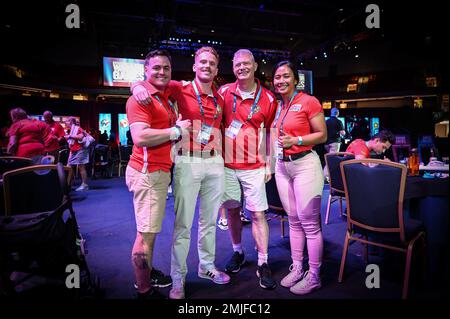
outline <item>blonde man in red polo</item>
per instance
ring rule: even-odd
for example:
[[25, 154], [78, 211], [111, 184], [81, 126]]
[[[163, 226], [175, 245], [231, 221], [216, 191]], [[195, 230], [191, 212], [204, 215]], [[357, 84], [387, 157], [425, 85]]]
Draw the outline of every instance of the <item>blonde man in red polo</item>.
[[263, 87], [255, 77], [255, 72], [258, 66], [251, 51], [243, 48], [234, 53], [233, 62], [233, 71], [237, 81], [223, 86], [218, 90], [224, 99], [225, 179], [225, 192], [222, 200], [224, 208], [228, 208], [228, 225], [234, 253], [226, 266], [226, 271], [230, 273], [237, 273], [245, 261], [244, 253], [241, 244], [242, 223], [240, 218], [242, 189], [245, 200], [246, 209], [250, 211], [252, 222], [252, 232], [258, 252], [257, 271], [260, 286], [265, 289], [274, 289], [277, 285], [273, 279], [268, 263], [268, 251], [269, 229], [265, 215], [268, 206], [265, 188], [265, 183], [269, 181], [271, 177], [269, 156], [266, 157], [266, 135], [274, 118], [277, 105], [276, 99], [270, 91]]
[[[179, 153], [175, 160], [174, 179], [174, 206], [176, 215], [172, 249], [171, 274], [173, 285], [169, 295], [171, 299], [185, 299], [185, 278], [188, 271], [186, 261], [189, 250], [191, 231], [197, 199], [200, 196], [198, 247], [199, 260], [198, 277], [210, 280], [217, 284], [228, 284], [231, 277], [215, 268], [215, 258], [216, 222], [219, 208], [224, 190], [224, 162], [221, 153], [221, 136], [220, 127], [222, 119], [223, 100], [212, 85], [214, 79], [218, 72], [219, 56], [213, 47], [202, 47], [196, 51], [193, 69], [195, 73], [195, 80], [188, 82], [181, 82], [171, 81], [169, 86], [172, 95], [177, 101], [179, 111], [182, 117], [193, 121], [193, 129], [188, 138], [181, 140]], [[148, 92], [146, 83], [139, 82], [131, 88], [137, 100], [144, 104], [148, 103]]]
[[128, 99], [126, 107], [127, 116], [134, 144], [132, 154], [126, 170], [126, 182], [129, 189], [133, 194], [133, 200], [137, 229], [136, 239], [132, 251], [132, 263], [135, 273], [138, 292], [138, 298], [149, 299], [162, 297], [152, 286], [152, 262], [154, 243], [157, 235], [161, 230], [165, 209], [167, 192], [170, 181], [170, 169], [172, 165], [171, 152], [172, 142], [178, 140], [184, 131], [192, 125], [190, 121], [181, 119], [174, 104], [168, 99], [167, 85], [171, 79], [171, 58], [168, 52], [163, 50], [150, 51], [145, 60], [145, 68], [146, 82], [149, 94], [150, 107], [141, 106], [132, 96]]

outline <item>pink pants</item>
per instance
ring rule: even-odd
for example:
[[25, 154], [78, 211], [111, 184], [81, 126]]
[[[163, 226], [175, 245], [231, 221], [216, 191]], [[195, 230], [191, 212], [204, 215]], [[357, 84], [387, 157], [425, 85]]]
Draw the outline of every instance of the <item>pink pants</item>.
[[290, 162], [277, 161], [275, 171], [276, 184], [283, 207], [288, 215], [290, 234], [291, 255], [293, 260], [299, 262], [303, 261], [305, 241], [306, 242], [308, 251], [310, 270], [318, 274], [322, 263], [323, 243], [320, 212], [321, 208], [321, 198], [323, 189], [324, 179], [320, 160], [317, 153], [313, 152], [300, 159]]

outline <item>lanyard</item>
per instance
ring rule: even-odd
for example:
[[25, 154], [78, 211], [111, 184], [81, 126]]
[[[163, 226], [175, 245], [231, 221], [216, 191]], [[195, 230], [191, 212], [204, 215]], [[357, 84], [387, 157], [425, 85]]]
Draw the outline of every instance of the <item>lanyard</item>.
[[[285, 113], [282, 119], [280, 126], [280, 131], [282, 134], [283, 130], [283, 127], [284, 121], [286, 117], [291, 106], [293, 100], [298, 93], [298, 92], [299, 91], [295, 90], [293, 95], [290, 100]], [[284, 101], [281, 101], [278, 107], [273, 127], [276, 127], [279, 117], [281, 113], [282, 108], [284, 107], [283, 102]]]
[[[205, 118], [203, 106], [202, 104], [200, 95], [198, 89], [194, 80], [193, 79], [192, 83], [197, 99], [201, 114], [203, 122], [205, 122], [204, 116]], [[220, 112], [220, 108], [217, 102], [217, 98], [214, 96], [213, 95], [213, 99], [216, 110], [213, 120], [213, 122], [212, 127], [213, 125], [215, 120], [217, 119]]]
[[[250, 121], [255, 112], [255, 110], [259, 101], [262, 89], [262, 87], [260, 86], [256, 97], [253, 104], [251, 108], [251, 110], [244, 124], [249, 121]], [[233, 108], [234, 120], [236, 116], [235, 114], [236, 112], [237, 97], [238, 96], [234, 95]]]
[[[176, 120], [174, 121], [173, 115], [171, 116], [169, 112], [169, 110], [162, 102], [159, 97], [155, 94], [154, 96], [157, 100], [164, 108], [168, 114], [169, 120], [169, 126], [172, 126], [176, 121]], [[171, 108], [175, 114], [175, 117], [177, 113], [174, 105], [169, 99], [168, 102]]]

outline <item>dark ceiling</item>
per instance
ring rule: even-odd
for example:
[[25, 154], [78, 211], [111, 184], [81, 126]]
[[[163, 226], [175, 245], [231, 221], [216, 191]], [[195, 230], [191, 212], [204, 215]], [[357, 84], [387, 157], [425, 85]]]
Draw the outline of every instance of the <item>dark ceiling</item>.
[[[2, 44], [0, 51], [0, 83], [34, 86], [40, 84], [64, 85], [73, 87], [96, 88], [101, 87], [102, 56], [141, 58], [151, 49], [167, 46], [175, 57], [174, 70], [179, 78], [190, 76], [192, 71], [192, 55], [199, 46], [211, 45], [217, 49], [221, 57], [221, 75], [232, 81], [231, 55], [239, 48], [250, 48], [260, 64], [259, 72], [271, 74], [271, 66], [277, 61], [288, 58], [305, 68], [313, 71], [315, 77], [327, 77], [331, 75], [358, 74], [388, 70], [415, 69], [416, 73], [436, 75], [446, 78], [442, 82], [448, 84], [448, 51], [444, 49], [446, 11], [435, 1], [427, 1], [427, 5], [401, 1], [376, 1], [381, 10], [379, 29], [368, 29], [365, 24], [366, 8], [372, 1], [286, 0], [228, 0], [214, 1], [189, 0], [151, 1], [137, 0], [119, 1], [58, 0], [27, 3], [17, 0], [2, 5], [0, 12], [0, 37]], [[79, 5], [81, 16], [81, 28], [68, 30], [65, 23], [67, 17], [66, 8], [71, 2]]]
[[[173, 50], [191, 52], [197, 45], [210, 44], [225, 52], [232, 52], [239, 47], [245, 47], [276, 56], [288, 55], [295, 58], [305, 56], [311, 52], [326, 47], [336, 50], [350, 42], [375, 40], [398, 41], [402, 45], [410, 45], [436, 35], [442, 22], [443, 12], [430, 2], [426, 7], [407, 2], [397, 2], [395, 7], [390, 3], [378, 1], [381, 11], [381, 28], [368, 30], [365, 25], [367, 1], [287, 0], [263, 0], [259, 1], [237, 0], [208, 1], [194, 0], [148, 1], [138, 0], [118, 1], [37, 1], [27, 4], [17, 1], [2, 7], [0, 30], [4, 45], [2, 51], [3, 59], [48, 59], [50, 55], [55, 60], [62, 58], [79, 60], [80, 64], [86, 63], [95, 64], [101, 56], [120, 56], [137, 57], [154, 47], [165, 45]], [[65, 24], [65, 8], [70, 3], [78, 3], [81, 13], [81, 29], [66, 29]]]

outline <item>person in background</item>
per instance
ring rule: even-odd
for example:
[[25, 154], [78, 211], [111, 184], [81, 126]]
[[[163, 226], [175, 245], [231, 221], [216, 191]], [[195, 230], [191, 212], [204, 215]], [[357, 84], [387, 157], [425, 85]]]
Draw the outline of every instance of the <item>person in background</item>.
[[[326, 120], [327, 134], [327, 140], [324, 145], [325, 153], [335, 153], [339, 152], [341, 144], [341, 139], [345, 136], [345, 132], [344, 127], [342, 123], [338, 118], [339, 114], [339, 110], [336, 108], [332, 108], [331, 111], [330, 118]], [[324, 175], [328, 180], [328, 171], [326, 165], [324, 168]]]
[[107, 145], [108, 143], [108, 135], [105, 129], [103, 132], [104, 133], [101, 133], [99, 137], [98, 144]]
[[357, 139], [351, 142], [345, 151], [355, 155], [355, 159], [363, 159], [370, 158], [372, 151], [377, 155], [381, 155], [385, 153], [385, 151], [389, 149], [394, 142], [395, 144], [395, 137], [390, 131], [386, 130], [382, 130], [377, 134], [367, 141], [361, 139]]
[[87, 173], [85, 165], [89, 163], [89, 148], [84, 148], [80, 141], [84, 138], [84, 131], [77, 123], [77, 119], [74, 117], [69, 117], [66, 121], [66, 126], [69, 130], [69, 133], [65, 135], [65, 137], [69, 146], [70, 152], [68, 161], [68, 165], [74, 167], [78, 167], [81, 177], [82, 181], [81, 185], [75, 191], [86, 191], [90, 188], [87, 183]]
[[15, 156], [30, 158], [35, 162], [38, 163], [43, 155], [45, 155], [45, 149], [48, 147], [51, 135], [50, 127], [45, 123], [35, 119], [30, 119], [22, 108], [15, 108], [10, 111], [10, 116], [13, 124], [11, 126], [8, 132], [9, 136], [9, 141], [7, 149], [7, 152]]
[[43, 114], [44, 121], [50, 128], [51, 132], [49, 140], [49, 144], [45, 150], [47, 153], [56, 157], [57, 153], [61, 146], [66, 141], [64, 137], [65, 133], [63, 128], [61, 124], [55, 121], [54, 122], [52, 111], [45, 111]]
[[[275, 177], [278, 191], [283, 207], [287, 213], [289, 222], [291, 255], [293, 263], [289, 268], [290, 272], [281, 280], [281, 286], [289, 288], [292, 293], [302, 295], [309, 293], [321, 287], [320, 271], [323, 253], [323, 241], [320, 212], [321, 208], [321, 199], [324, 182], [322, 166], [318, 155], [312, 149], [314, 145], [324, 143], [327, 138], [326, 126], [321, 104], [316, 98], [296, 89], [298, 78], [297, 68], [289, 61], [281, 61], [275, 66], [273, 80], [275, 91], [281, 98], [273, 124], [275, 137], [274, 150], [277, 160], [275, 167]], [[303, 264], [305, 244], [308, 255], [309, 270], [304, 271]]]
[[130, 128], [126, 133], [127, 140], [127, 144], [128, 146], [132, 146], [134, 145], [131, 133], [131, 132]]

